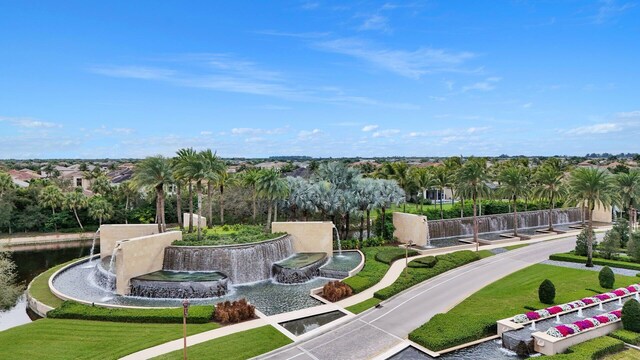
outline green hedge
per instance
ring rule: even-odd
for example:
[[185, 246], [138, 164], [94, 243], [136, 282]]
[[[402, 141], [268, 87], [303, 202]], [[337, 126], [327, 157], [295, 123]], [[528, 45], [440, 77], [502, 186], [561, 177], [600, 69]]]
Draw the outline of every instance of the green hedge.
[[433, 268], [409, 267], [406, 274], [401, 274], [399, 278], [391, 285], [376, 292], [373, 296], [379, 299], [384, 300], [389, 298], [413, 286], [426, 280], [458, 267], [480, 259], [480, 257], [477, 253], [467, 250], [436, 256], [437, 262]]
[[608, 335], [612, 337], [620, 340], [626, 343], [634, 345], [640, 345], [640, 333], [622, 329], [614, 331], [614, 332]]
[[355, 294], [363, 291], [379, 282], [384, 276], [391, 265], [376, 260], [376, 256], [380, 251], [399, 249], [395, 247], [371, 247], [360, 249], [365, 256], [365, 263], [363, 269], [354, 276], [343, 280], [343, 282], [350, 286]]
[[[182, 323], [182, 308], [152, 309], [107, 308], [86, 305], [71, 301], [65, 301], [61, 306], [51, 311], [47, 314], [47, 318], [105, 321], [135, 323]], [[213, 306], [191, 306], [189, 309], [188, 323], [197, 324], [210, 323], [213, 315]]]
[[[396, 247], [390, 247], [392, 248], [387, 248], [376, 253], [375, 258], [378, 261], [390, 265], [395, 261], [400, 259], [404, 259], [406, 255], [406, 250], [402, 248]], [[412, 250], [408, 250], [408, 256], [413, 256], [418, 255], [418, 252]]]
[[[593, 263], [597, 265], [607, 266], [632, 270], [636, 270], [640, 271], [640, 264], [618, 260], [610, 260], [599, 258], [593, 258]], [[557, 253], [549, 256], [550, 260], [562, 261], [578, 263], [585, 264], [587, 259], [585, 256], [581, 256], [570, 253]]]
[[544, 357], [545, 360], [593, 360], [600, 359], [609, 354], [613, 354], [624, 350], [625, 346], [623, 341], [607, 336], [593, 339], [569, 348], [567, 353]]
[[437, 259], [433, 256], [428, 256], [426, 257], [420, 258], [412, 261], [409, 263], [409, 267], [420, 268], [432, 268], [436, 265], [437, 261]]

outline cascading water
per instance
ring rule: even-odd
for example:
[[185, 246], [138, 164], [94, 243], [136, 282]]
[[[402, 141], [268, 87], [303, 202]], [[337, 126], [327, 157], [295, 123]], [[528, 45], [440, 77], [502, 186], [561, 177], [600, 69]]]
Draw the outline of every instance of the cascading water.
[[100, 234], [100, 229], [99, 229], [94, 233], [93, 237], [92, 244], [89, 257], [90, 261], [91, 263], [94, 255], [96, 242], [99, 232]]
[[108, 270], [110, 273], [114, 273], [115, 267], [114, 269], [116, 258], [116, 254], [119, 249], [117, 245], [113, 249], [109, 264]]
[[341, 242], [339, 232], [335, 224], [332, 224], [333, 228], [333, 230], [335, 230], [337, 240], [338, 244], [338, 250], [340, 256], [342, 254], [341, 247]]

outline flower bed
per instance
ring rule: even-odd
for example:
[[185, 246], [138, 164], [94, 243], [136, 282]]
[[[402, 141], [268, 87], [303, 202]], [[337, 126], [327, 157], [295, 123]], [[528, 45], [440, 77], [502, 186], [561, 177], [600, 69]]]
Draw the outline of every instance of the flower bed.
[[621, 318], [621, 310], [614, 310], [614, 311], [601, 315], [577, 321], [571, 324], [563, 324], [549, 328], [546, 333], [551, 336], [557, 338], [562, 338], [576, 334], [599, 326], [603, 324], [619, 321]]
[[596, 295], [591, 297], [587, 297], [580, 300], [569, 303], [554, 306], [544, 309], [528, 312], [524, 314], [520, 314], [513, 317], [512, 321], [519, 324], [542, 319], [555, 315], [562, 312], [573, 310], [597, 303], [626, 296], [640, 291], [640, 284], [634, 284], [623, 288], [619, 288], [610, 292]]

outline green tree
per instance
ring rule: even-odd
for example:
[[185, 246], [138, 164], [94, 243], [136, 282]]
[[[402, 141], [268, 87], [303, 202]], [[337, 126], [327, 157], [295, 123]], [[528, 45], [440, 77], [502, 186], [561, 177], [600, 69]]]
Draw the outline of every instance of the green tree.
[[633, 215], [636, 205], [637, 200], [640, 198], [640, 170], [632, 170], [627, 173], [623, 172], [617, 174], [615, 177], [616, 184], [618, 188], [620, 201], [625, 208], [626, 208], [629, 220], [629, 232], [633, 231], [634, 222]]
[[640, 332], [640, 304], [635, 299], [631, 299], [624, 303], [622, 310], [622, 318], [623, 328], [626, 330], [636, 332]]
[[613, 271], [607, 266], [605, 266], [600, 270], [599, 274], [598, 279], [599, 277], [599, 283], [601, 287], [607, 289], [611, 289], [614, 287], [615, 279], [615, 275]]
[[88, 212], [90, 216], [94, 219], [99, 221], [99, 225], [101, 226], [104, 220], [109, 220], [113, 215], [114, 210], [112, 204], [105, 198], [99, 195], [96, 195], [89, 200], [88, 205]]
[[630, 258], [636, 263], [640, 263], [640, 232], [635, 232], [633, 233], [632, 233], [629, 240], [627, 244], [627, 253]]
[[546, 279], [540, 284], [538, 291], [539, 297], [540, 302], [544, 304], [553, 304], [555, 299], [556, 291], [554, 284], [550, 280]]
[[442, 198], [444, 194], [445, 188], [450, 187], [452, 182], [450, 170], [446, 166], [442, 166], [435, 169], [435, 176], [434, 180], [435, 184], [440, 193], [440, 197], [439, 201], [440, 205], [440, 211], [441, 219], [444, 219], [444, 215]]
[[529, 182], [525, 173], [525, 169], [520, 166], [513, 165], [503, 169], [499, 175], [500, 187], [500, 192], [502, 196], [512, 201], [513, 203], [513, 212], [514, 236], [518, 237], [518, 231], [517, 199], [526, 195], [529, 191]]
[[462, 166], [458, 172], [458, 186], [461, 196], [472, 199], [473, 219], [473, 225], [474, 241], [476, 244], [476, 251], [479, 251], [477, 212], [477, 204], [480, 199], [489, 195], [489, 188], [487, 184], [488, 180], [488, 176], [485, 162], [476, 158], [471, 158]]
[[549, 231], [553, 231], [553, 212], [555, 205], [557, 199], [566, 196], [566, 188], [563, 183], [563, 179], [564, 175], [558, 166], [552, 165], [556, 161], [548, 163], [550, 165], [543, 165], [536, 173], [534, 179], [536, 185], [534, 189], [534, 196], [541, 198], [547, 199], [549, 202], [548, 216], [549, 222]]
[[413, 167], [411, 170], [411, 175], [412, 181], [418, 188], [421, 194], [420, 201], [420, 211], [424, 210], [423, 209], [424, 200], [426, 199], [427, 191], [436, 186], [437, 186], [437, 179], [433, 175], [427, 168], [423, 168]]
[[63, 203], [65, 208], [72, 211], [80, 228], [84, 229], [77, 212], [79, 210], [87, 207], [88, 201], [85, 195], [83, 194], [81, 189], [77, 189], [79, 190], [69, 192], [65, 194]]
[[[576, 246], [574, 251], [576, 255], [583, 256], [587, 256], [588, 252], [587, 245], [589, 237], [588, 229], [585, 228], [577, 235], [576, 240]], [[595, 232], [591, 231], [591, 235], [595, 240]], [[597, 242], [594, 240], [593, 245], [594, 249], [597, 245]]]
[[188, 184], [189, 214], [188, 232], [193, 233], [193, 215], [194, 211], [193, 200], [193, 178], [190, 169], [192, 161], [193, 162], [197, 155], [196, 151], [192, 148], [184, 148], [177, 151], [177, 155], [172, 161], [173, 176], [183, 182]]
[[286, 180], [282, 178], [277, 170], [273, 169], [262, 169], [257, 179], [256, 188], [259, 196], [268, 202], [268, 207], [267, 220], [265, 228], [268, 232], [271, 228], [273, 209], [277, 200], [285, 198], [288, 193], [288, 188]]
[[[42, 189], [39, 195], [39, 201], [41, 206], [50, 208], [54, 217], [56, 208], [60, 208], [63, 204], [64, 196], [61, 190], [57, 186], [53, 185], [48, 185]], [[54, 223], [54, 227], [57, 232], [57, 224]]]
[[0, 310], [7, 310], [13, 307], [23, 291], [23, 287], [16, 283], [17, 269], [8, 252], [0, 251]]
[[599, 252], [603, 258], [607, 259], [611, 259], [615, 253], [619, 250], [620, 246], [620, 235], [617, 231], [612, 229], [612, 230], [607, 231], [603, 239], [598, 248]]
[[410, 193], [409, 189], [413, 183], [410, 174], [410, 168], [406, 162], [394, 162], [392, 165], [392, 171], [391, 178], [395, 180], [398, 184], [400, 188], [404, 190], [405, 196], [405, 200], [403, 203], [403, 212], [406, 212], [406, 204], [407, 200], [406, 198]]
[[589, 236], [587, 244], [587, 267], [593, 267], [593, 238], [592, 234], [593, 224], [593, 212], [596, 206], [605, 209], [617, 203], [617, 194], [612, 177], [606, 172], [597, 168], [577, 168], [571, 174], [569, 185], [570, 190], [568, 199], [570, 203], [577, 204], [586, 205], [589, 215], [588, 227], [589, 231]]
[[108, 196], [112, 192], [112, 188], [111, 183], [108, 177], [104, 174], [100, 174], [100, 175], [94, 178], [91, 183], [91, 191], [95, 194], [104, 196]]
[[251, 200], [252, 206], [252, 218], [254, 225], [257, 220], [257, 202], [258, 196], [257, 187], [257, 183], [260, 173], [259, 169], [247, 169], [240, 177], [240, 183], [245, 187], [249, 189], [250, 193]]
[[171, 167], [168, 160], [162, 156], [148, 157], [138, 163], [134, 177], [135, 183], [141, 188], [151, 188], [155, 190], [156, 196], [156, 220], [159, 232], [164, 232], [166, 227], [165, 216], [165, 189], [164, 191], [165, 184], [171, 183], [172, 179], [172, 174]]

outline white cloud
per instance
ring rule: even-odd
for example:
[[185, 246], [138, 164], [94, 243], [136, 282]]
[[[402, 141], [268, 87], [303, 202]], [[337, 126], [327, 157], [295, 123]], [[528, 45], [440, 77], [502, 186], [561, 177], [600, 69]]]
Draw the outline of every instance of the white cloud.
[[599, 123], [601, 124], [596, 124], [588, 126], [579, 127], [567, 130], [566, 133], [573, 135], [596, 134], [604, 134], [613, 132], [617, 132], [622, 130], [622, 126], [620, 124], [612, 123]]
[[521, 106], [524, 108], [531, 108], [533, 105], [533, 103], [529, 102], [530, 103], [526, 103]]
[[362, 24], [357, 29], [363, 31], [373, 30], [385, 32], [390, 32], [391, 30], [387, 17], [377, 14], [372, 14], [374, 15], [367, 16]]
[[201, 130], [200, 135], [206, 136], [211, 135], [214, 133], [211, 131], [202, 131]]
[[232, 128], [230, 132], [234, 135], [253, 135], [251, 136], [267, 134], [265, 135], [281, 134], [286, 132], [288, 128], [283, 128], [266, 129], [258, 128]]
[[150, 80], [155, 80], [166, 79], [174, 75], [174, 71], [168, 69], [140, 66], [98, 66], [90, 69], [91, 72], [98, 74], [112, 77], [127, 78]]
[[315, 44], [319, 49], [330, 52], [351, 56], [363, 61], [368, 62], [378, 67], [402, 76], [416, 79], [427, 74], [442, 72], [460, 71], [459, 66], [468, 60], [475, 57], [475, 54], [468, 52], [454, 52], [443, 49], [427, 48], [422, 48], [412, 51], [388, 49], [373, 46], [365, 41], [354, 38], [343, 38], [322, 42]]
[[400, 133], [400, 130], [396, 129], [386, 129], [388, 130], [383, 130], [374, 132], [372, 135], [373, 138], [377, 138], [390, 137], [399, 133]]
[[316, 129], [311, 130], [309, 131], [307, 130], [303, 130], [299, 131], [298, 136], [299, 139], [309, 139], [317, 136], [322, 134], [322, 132], [321, 130], [316, 128]]
[[495, 89], [495, 84], [501, 80], [501, 78], [497, 77], [490, 77], [485, 79], [485, 80], [481, 82], [477, 82], [473, 84], [465, 86], [462, 87], [462, 92], [474, 91], [490, 91]]
[[600, 5], [596, 14], [592, 18], [592, 22], [595, 24], [602, 24], [610, 21], [621, 15], [628, 10], [633, 8], [637, 5], [635, 3], [627, 2], [618, 4], [617, 0], [601, 0], [599, 3]]
[[476, 134], [484, 132], [490, 129], [490, 127], [470, 127], [468, 128], [449, 128], [436, 130], [422, 131], [415, 131], [408, 134], [409, 137], [437, 137], [442, 138], [456, 136], [460, 136]]
[[5, 122], [10, 124], [14, 126], [26, 128], [38, 129], [61, 128], [62, 125], [56, 123], [25, 118], [0, 117], [0, 122]]
[[363, 132], [369, 132], [378, 129], [379, 126], [377, 125], [365, 125], [362, 129]]

